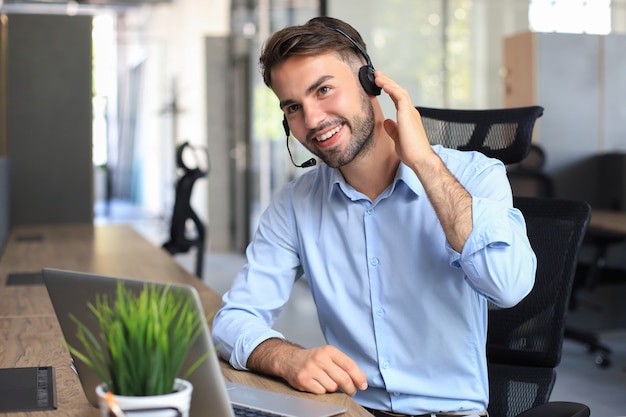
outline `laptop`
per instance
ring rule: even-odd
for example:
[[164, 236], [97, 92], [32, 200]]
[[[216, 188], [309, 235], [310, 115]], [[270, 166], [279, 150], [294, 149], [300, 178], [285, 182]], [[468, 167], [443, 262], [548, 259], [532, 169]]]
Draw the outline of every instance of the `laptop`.
[[[217, 354], [211, 356], [187, 378], [193, 385], [193, 390], [189, 417], [235, 417], [234, 406], [241, 406], [255, 410], [260, 410], [280, 416], [291, 417], [329, 417], [348, 411], [344, 406], [296, 396], [277, 393], [227, 381], [223, 377]], [[122, 281], [127, 288], [139, 292], [147, 281], [110, 277], [73, 271], [45, 268], [41, 272], [65, 339], [69, 345], [79, 347], [81, 343], [76, 336], [77, 326], [70, 318], [71, 314], [79, 318], [84, 318], [91, 314], [87, 306], [88, 301], [94, 303], [97, 294], [105, 294], [114, 300], [118, 281]], [[181, 297], [193, 299], [197, 313], [205, 324], [203, 332], [191, 349], [183, 369], [185, 369], [207, 351], [216, 351], [214, 347], [197, 290], [191, 286], [182, 284], [149, 283], [159, 286], [169, 285], [174, 292]], [[73, 366], [79, 378], [86, 397], [91, 404], [97, 407], [99, 402], [94, 389], [101, 381], [95, 372], [81, 361], [73, 358]], [[91, 320], [82, 320], [88, 326]], [[93, 320], [93, 332], [96, 326]]]

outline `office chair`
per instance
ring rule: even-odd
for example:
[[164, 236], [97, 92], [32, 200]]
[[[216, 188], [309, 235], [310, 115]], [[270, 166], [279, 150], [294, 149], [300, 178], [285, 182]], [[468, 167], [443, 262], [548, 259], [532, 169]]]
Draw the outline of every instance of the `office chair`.
[[[516, 306], [504, 310], [490, 304], [488, 322], [487, 353], [490, 383], [490, 416], [514, 416], [548, 402], [556, 379], [556, 367], [560, 362], [564, 337], [565, 323], [576, 269], [578, 253], [584, 237], [591, 213], [591, 205], [582, 201], [537, 198], [533, 197], [514, 197], [514, 204], [522, 213], [526, 221], [528, 237], [537, 257], [537, 269], [534, 287], [530, 294]], [[584, 414], [588, 410], [587, 406], [564, 403], [566, 409]]]
[[521, 161], [528, 155], [531, 145], [532, 133], [536, 119], [543, 115], [543, 107], [535, 106], [501, 109], [473, 110], [447, 109], [441, 109], [416, 106], [421, 116], [423, 124], [431, 144], [440, 144], [446, 147], [462, 150], [477, 150], [489, 156], [500, 160], [506, 165], [517, 163]]
[[[488, 322], [487, 355], [490, 385], [490, 403], [488, 409], [490, 417], [562, 417], [589, 417], [590, 411], [586, 405], [573, 402], [548, 402], [556, 379], [555, 368], [560, 361], [567, 310], [572, 287], [578, 252], [590, 217], [590, 208], [587, 203], [534, 197], [514, 197], [514, 205], [525, 215], [530, 243], [537, 254], [538, 264], [535, 286], [529, 295], [513, 308], [501, 309], [490, 303]], [[520, 108], [477, 110], [439, 109], [418, 107], [426, 133], [431, 143], [461, 150], [473, 150], [501, 160], [505, 165], [518, 164], [528, 156], [531, 149], [532, 133], [536, 119], [544, 113], [541, 105]]]
[[[610, 249], [623, 245], [626, 240], [624, 234], [619, 232], [590, 227], [585, 238], [583, 245], [591, 256], [587, 261], [579, 263], [579, 276], [575, 283], [572, 310], [579, 306], [576, 297], [576, 289], [592, 292], [599, 285], [616, 283], [623, 284], [626, 271], [620, 267], [612, 267], [610, 261]], [[626, 170], [626, 154], [622, 152], [610, 152], [595, 155], [591, 160], [596, 177], [596, 188], [600, 191], [593, 203], [594, 209], [621, 211], [626, 211], [626, 195], [623, 181]], [[565, 335], [566, 339], [581, 343], [586, 347], [589, 353], [595, 354], [594, 363], [602, 368], [610, 367], [612, 350], [607, 344], [601, 342], [600, 336], [594, 331], [567, 326]], [[603, 309], [604, 305], [600, 304], [591, 308]]]
[[[161, 246], [171, 254], [187, 253], [192, 247], [196, 247], [196, 254], [195, 273], [198, 278], [202, 279], [205, 242], [206, 238], [205, 226], [193, 209], [190, 201], [193, 187], [198, 179], [206, 176], [209, 171], [209, 157], [206, 148], [195, 147], [184, 141], [177, 147], [176, 154], [177, 167], [182, 173], [176, 184], [175, 191], [175, 202], [170, 227], [170, 239]], [[196, 167], [191, 169], [185, 162], [184, 155], [185, 150], [189, 150], [195, 159]], [[206, 169], [200, 169], [201, 161], [197, 153], [203, 150], [206, 155]], [[188, 226], [189, 222], [195, 228], [190, 236]]]
[[[609, 270], [605, 267], [608, 250], [612, 245], [619, 244], [624, 242], [624, 236], [620, 234], [594, 229], [587, 232], [583, 244], [591, 249], [592, 255], [591, 263], [588, 265], [579, 264], [577, 279], [574, 285], [574, 292], [570, 305], [572, 309], [578, 308], [578, 303], [576, 299], [576, 289], [583, 289], [592, 290], [602, 279], [603, 274], [609, 276]], [[608, 368], [611, 364], [612, 349], [600, 340], [600, 336], [593, 331], [589, 330], [585, 330], [569, 325], [565, 327], [565, 338], [585, 345], [589, 353], [595, 353], [594, 363], [601, 368]]]

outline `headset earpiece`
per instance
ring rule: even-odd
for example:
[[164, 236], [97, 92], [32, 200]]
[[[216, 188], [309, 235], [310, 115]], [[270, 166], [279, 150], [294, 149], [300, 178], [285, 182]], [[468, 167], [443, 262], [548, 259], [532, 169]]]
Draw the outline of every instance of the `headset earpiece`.
[[381, 94], [381, 88], [375, 84], [375, 78], [374, 73], [375, 69], [370, 65], [366, 65], [361, 67], [359, 71], [359, 79], [361, 84], [364, 89], [368, 94], [373, 96], [377, 96]]
[[327, 26], [330, 29], [339, 33], [348, 39], [362, 55], [366, 59], [367, 65], [361, 67], [359, 71], [359, 80], [363, 88], [369, 95], [376, 96], [381, 95], [381, 88], [375, 84], [374, 68], [369, 56], [363, 47], [344, 31], [338, 28]]

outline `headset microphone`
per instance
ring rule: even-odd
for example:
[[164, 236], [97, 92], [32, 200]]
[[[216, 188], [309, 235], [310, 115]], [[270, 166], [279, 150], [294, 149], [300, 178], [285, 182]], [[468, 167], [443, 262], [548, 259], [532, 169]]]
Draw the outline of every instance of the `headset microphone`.
[[283, 118], [283, 125], [286, 136], [286, 144], [289, 155], [292, 163], [295, 167], [302, 168], [306, 168], [311, 167], [316, 165], [316, 161], [313, 157], [308, 160], [299, 165], [295, 163], [291, 152], [289, 146], [289, 141], [290, 131], [288, 123], [286, 119], [287, 118]]

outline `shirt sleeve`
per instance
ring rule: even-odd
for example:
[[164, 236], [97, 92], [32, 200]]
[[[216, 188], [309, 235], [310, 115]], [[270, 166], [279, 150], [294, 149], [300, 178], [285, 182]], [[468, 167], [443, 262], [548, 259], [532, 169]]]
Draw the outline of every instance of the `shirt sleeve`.
[[525, 220], [521, 212], [512, 206], [512, 195], [505, 168], [500, 161], [479, 157], [480, 158], [459, 174], [458, 178], [472, 196], [472, 209], [473, 229], [461, 253], [456, 252], [448, 243], [447, 248], [451, 266], [462, 268], [469, 283], [475, 290], [500, 307], [510, 307], [515, 305], [525, 297], [533, 288], [536, 269], [536, 257], [527, 236]]
[[257, 231], [246, 251], [247, 263], [236, 276], [230, 289], [222, 298], [222, 306], [214, 318], [212, 334], [219, 353], [226, 360], [236, 369], [245, 370], [248, 358], [253, 350], [262, 342], [270, 338], [285, 338], [281, 333], [271, 328], [288, 300], [296, 278], [301, 275], [300, 262], [292, 238], [293, 229], [291, 224], [293, 220], [289, 214], [289, 203], [288, 192], [282, 191], [273, 201], [261, 217]]

